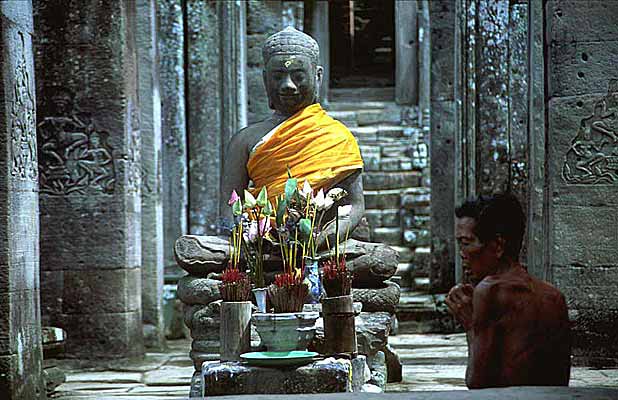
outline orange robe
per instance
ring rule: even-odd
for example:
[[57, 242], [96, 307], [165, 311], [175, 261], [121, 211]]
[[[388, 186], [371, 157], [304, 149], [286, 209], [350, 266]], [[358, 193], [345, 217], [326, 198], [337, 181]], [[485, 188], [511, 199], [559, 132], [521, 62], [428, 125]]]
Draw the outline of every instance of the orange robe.
[[274, 205], [276, 198], [282, 194], [288, 177], [287, 168], [291, 171], [292, 177], [297, 178], [300, 187], [306, 179], [315, 191], [321, 189], [328, 190], [354, 172], [364, 167], [357, 141], [349, 130], [341, 123], [328, 116], [318, 103], [309, 106], [293, 115], [279, 126], [273, 134], [250, 155], [247, 165], [248, 174], [254, 185], [256, 194], [263, 186], [267, 187], [269, 199]]

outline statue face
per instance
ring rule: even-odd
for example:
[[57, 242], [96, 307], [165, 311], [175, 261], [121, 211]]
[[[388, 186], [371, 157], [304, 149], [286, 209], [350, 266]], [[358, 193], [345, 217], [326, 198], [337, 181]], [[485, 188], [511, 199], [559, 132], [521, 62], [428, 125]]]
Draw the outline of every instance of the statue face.
[[270, 58], [265, 68], [264, 75], [265, 84], [271, 108], [285, 115], [291, 115], [304, 108], [314, 103], [318, 100], [319, 85], [321, 84], [322, 74], [322, 67], [312, 65], [311, 61], [307, 56], [301, 55], [275, 55]]

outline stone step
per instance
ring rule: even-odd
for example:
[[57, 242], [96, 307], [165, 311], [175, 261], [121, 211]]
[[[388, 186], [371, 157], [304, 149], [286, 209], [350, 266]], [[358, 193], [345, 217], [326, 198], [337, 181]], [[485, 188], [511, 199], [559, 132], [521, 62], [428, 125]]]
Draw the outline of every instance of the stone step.
[[400, 227], [379, 227], [371, 229], [371, 235], [372, 241], [383, 243], [390, 245], [400, 245], [402, 242], [402, 232]]
[[432, 365], [436, 364], [449, 365], [465, 365], [467, 361], [467, 345], [453, 346], [427, 348], [405, 349], [397, 349], [396, 351], [400, 358], [402, 365]]
[[400, 204], [401, 190], [397, 189], [392, 189], [390, 190], [364, 190], [365, 206], [366, 209], [391, 209], [400, 208]]
[[400, 213], [400, 209], [391, 209], [389, 210], [366, 210], [364, 215], [368, 222], [369, 226], [376, 227], [401, 227]]
[[442, 348], [447, 347], [451, 347], [466, 346], [466, 337], [465, 333], [457, 333], [453, 334], [400, 334], [396, 336], [389, 336], [388, 340], [388, 344], [397, 350], [402, 349], [435, 348], [438, 347]]
[[406, 246], [391, 246], [393, 245], [389, 246], [399, 253], [399, 262], [402, 263], [409, 263], [413, 261], [414, 259], [414, 249], [411, 248]]
[[363, 174], [363, 185], [364, 189], [369, 190], [400, 189], [404, 189], [412, 187], [418, 187], [422, 185], [423, 176], [421, 172], [417, 171], [382, 172], [377, 172], [369, 171]]
[[414, 285], [416, 289], [416, 290], [423, 291], [428, 291], [430, 288], [430, 279], [427, 277], [418, 277], [414, 278]]
[[382, 110], [388, 106], [394, 104], [393, 102], [377, 101], [334, 101], [329, 103], [326, 108], [329, 114], [334, 111], [346, 111], [367, 110], [365, 109], [374, 110]]
[[375, 88], [368, 87], [364, 88], [330, 88], [329, 91], [328, 97], [331, 103], [342, 102], [353, 102], [363, 98], [363, 101], [376, 101], [394, 103], [395, 95], [394, 87], [381, 87]]
[[422, 291], [413, 291], [411, 292], [402, 292], [399, 303], [396, 309], [396, 313], [399, 323], [399, 332], [403, 334], [408, 333], [451, 333], [460, 331], [460, 327], [456, 325], [454, 319], [448, 314], [444, 300], [445, 294], [432, 295]]

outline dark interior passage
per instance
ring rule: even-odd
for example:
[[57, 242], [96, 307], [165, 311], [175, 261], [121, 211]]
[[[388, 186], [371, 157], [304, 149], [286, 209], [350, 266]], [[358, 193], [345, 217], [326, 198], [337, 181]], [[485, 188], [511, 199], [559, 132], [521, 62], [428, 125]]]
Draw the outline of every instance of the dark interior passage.
[[358, 0], [354, 1], [337, 1], [329, 3], [329, 24], [331, 43], [330, 47], [331, 71], [330, 86], [335, 88], [348, 87], [379, 87], [394, 86], [395, 54], [394, 0], [377, 1], [373, 0]]

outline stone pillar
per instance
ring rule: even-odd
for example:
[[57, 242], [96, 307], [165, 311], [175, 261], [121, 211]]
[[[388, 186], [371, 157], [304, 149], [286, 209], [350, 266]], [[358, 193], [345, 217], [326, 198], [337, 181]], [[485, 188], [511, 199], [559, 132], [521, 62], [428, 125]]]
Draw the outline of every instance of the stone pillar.
[[240, 28], [244, 23], [244, 2], [204, 2], [200, 0], [187, 1], [187, 23], [188, 27], [187, 50], [189, 56], [187, 87], [189, 157], [191, 164], [189, 177], [190, 193], [190, 233], [198, 235], [214, 235], [221, 232], [219, 207], [222, 202], [222, 195], [226, 200], [228, 195], [221, 193], [222, 161], [225, 148], [231, 137], [245, 121], [244, 110], [245, 89], [244, 80], [245, 57], [244, 52], [244, 36]]
[[268, 100], [264, 86], [262, 71], [263, 71], [262, 46], [267, 37], [281, 30], [282, 28], [282, 6], [280, 0], [250, 0], [246, 2], [247, 4], [247, 44], [248, 48], [247, 59], [248, 110], [248, 122], [251, 124], [262, 120], [270, 116], [272, 112], [269, 107]]
[[419, 45], [418, 58], [419, 80], [418, 85], [419, 125], [424, 128], [429, 126], [430, 122], [430, 113], [431, 75], [431, 52], [430, 27], [429, 0], [421, 0], [419, 3], [418, 22], [419, 26], [418, 33], [418, 39]]
[[293, 0], [289, 1], [283, 0], [281, 5], [282, 11], [282, 24], [283, 28], [291, 26], [300, 31], [304, 31], [304, 6], [303, 1], [297, 1]]
[[0, 1], [0, 149], [0, 275], [0, 391], [5, 399], [46, 399], [46, 394], [42, 371], [39, 269], [39, 225], [38, 176], [35, 117], [35, 96], [32, 39], [33, 32], [32, 5], [30, 1]]
[[430, 141], [431, 167], [431, 191], [432, 195], [431, 204], [432, 253], [430, 276], [430, 291], [435, 292], [445, 292], [455, 283], [454, 270], [454, 220], [455, 144], [458, 125], [455, 92], [455, 69], [456, 63], [455, 54], [456, 36], [456, 4], [451, 1], [432, 1], [428, 1], [431, 23], [430, 40], [432, 44], [431, 75], [431, 130]]
[[618, 51], [618, 31], [615, 23], [618, 12], [618, 3], [602, 1], [548, 1], [545, 11], [547, 103], [546, 181], [545, 185], [548, 210], [546, 226], [549, 238], [546, 246], [548, 276], [562, 291], [566, 297], [574, 327], [574, 355], [577, 362], [600, 367], [618, 364], [618, 343], [615, 338], [618, 324], [618, 297], [616, 290], [618, 283], [618, 168], [618, 75], [616, 69], [616, 55]]
[[305, 32], [311, 36], [317, 41], [320, 51], [320, 64], [323, 68], [323, 82], [320, 91], [320, 103], [324, 106], [328, 106], [328, 94], [330, 75], [330, 41], [329, 18], [329, 5], [328, 1], [320, 0], [312, 0], [305, 2]]
[[[462, 14], [458, 28], [462, 45], [457, 54], [461, 67], [459, 91], [461, 125], [456, 143], [456, 187], [455, 204], [461, 203], [468, 197], [499, 192], [511, 191], [518, 196], [525, 210], [527, 206], [529, 166], [528, 145], [529, 140], [528, 123], [529, 92], [528, 87], [529, 72], [528, 31], [528, 4], [516, 2], [496, 2], [492, 0], [461, 0], [457, 3]], [[461, 279], [460, 259], [456, 258], [456, 281]], [[524, 241], [522, 260], [526, 260], [526, 242]]]
[[144, 326], [144, 342], [147, 347], [160, 348], [164, 345], [164, 333], [162, 304], [164, 263], [163, 256], [163, 226], [161, 152], [162, 143], [161, 132], [161, 99], [159, 87], [159, 62], [157, 30], [158, 26], [155, 0], [137, 0], [137, 19], [136, 42], [139, 81], [138, 91], [141, 121], [141, 168], [142, 172], [141, 225], [142, 247], [142, 315]]
[[173, 249], [176, 239], [188, 232], [188, 165], [185, 102], [184, 15], [181, 0], [157, 0], [159, 23], [159, 41], [161, 106], [162, 164], [162, 190], [164, 242], [163, 248], [165, 271], [166, 276], [178, 276], [183, 274], [181, 269], [176, 265]]
[[395, 38], [396, 44], [395, 99], [397, 104], [406, 105], [418, 105], [418, 46], [417, 1], [395, 1]]
[[36, 33], [36, 62], [40, 187], [42, 311], [44, 323], [61, 327], [67, 331], [66, 355], [70, 357], [93, 358], [114, 358], [143, 354], [141, 298], [141, 225], [140, 113], [137, 100], [137, 68], [135, 45], [135, 4], [126, 2], [98, 3], [82, 0], [72, 2], [36, 0], [34, 9]]

